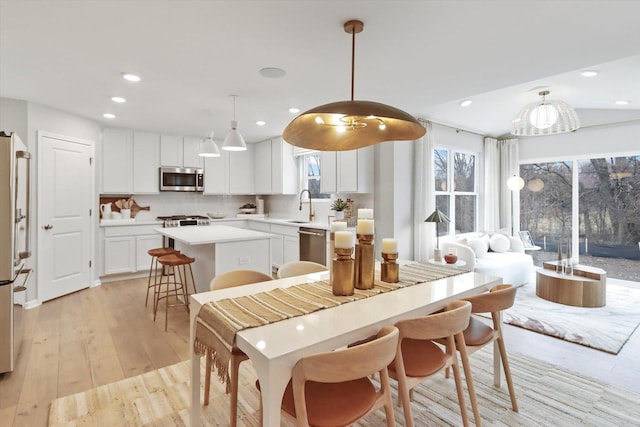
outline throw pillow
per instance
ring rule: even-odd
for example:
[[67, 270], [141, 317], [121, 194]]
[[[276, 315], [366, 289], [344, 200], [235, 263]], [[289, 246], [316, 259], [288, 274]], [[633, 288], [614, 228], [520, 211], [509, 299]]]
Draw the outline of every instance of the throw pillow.
[[476, 239], [470, 239], [469, 241], [469, 245], [474, 252], [477, 259], [478, 258], [484, 258], [488, 251], [488, 246], [483, 239], [478, 238]]
[[510, 247], [510, 243], [509, 238], [501, 234], [494, 234], [490, 239], [490, 247], [492, 251], [500, 253], [507, 252]]

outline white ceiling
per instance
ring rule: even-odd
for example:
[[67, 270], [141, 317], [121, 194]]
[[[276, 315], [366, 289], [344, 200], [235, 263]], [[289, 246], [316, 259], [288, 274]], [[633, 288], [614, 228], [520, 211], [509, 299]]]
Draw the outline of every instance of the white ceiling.
[[[223, 140], [233, 116], [233, 94], [237, 94], [236, 117], [248, 143], [279, 135], [294, 116], [286, 110], [298, 106], [302, 111], [329, 102], [350, 98], [351, 38], [342, 29], [344, 21], [355, 18], [365, 22], [365, 31], [356, 36], [355, 98], [386, 103], [422, 117], [495, 136], [509, 133], [510, 121], [523, 106], [538, 99], [536, 86], [548, 86], [552, 97], [572, 104], [584, 120], [616, 121], [640, 118], [640, 1], [418, 1], [318, 1], [314, 0], [130, 1], [34, 1], [0, 0], [0, 95], [55, 107], [113, 126], [197, 136], [216, 131], [216, 140]], [[266, 79], [257, 72], [263, 67], [280, 67], [288, 73], [281, 79]], [[143, 81], [135, 84], [124, 81], [120, 74], [125, 71], [141, 74]], [[586, 79], [577, 72], [588, 68], [601, 71], [598, 77]], [[126, 97], [126, 104], [115, 104], [109, 99], [115, 95]], [[461, 109], [457, 103], [470, 97], [472, 106]], [[617, 99], [631, 100], [629, 106], [615, 106]], [[116, 120], [103, 119], [103, 112], [116, 113]], [[268, 124], [259, 128], [254, 121], [264, 120]]]

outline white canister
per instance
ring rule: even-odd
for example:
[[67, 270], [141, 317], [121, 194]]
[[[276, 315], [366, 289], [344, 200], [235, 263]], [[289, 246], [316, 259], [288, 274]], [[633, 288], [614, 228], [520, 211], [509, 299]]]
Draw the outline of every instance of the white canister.
[[123, 219], [130, 219], [131, 217], [131, 210], [129, 209], [121, 209], [122, 220]]

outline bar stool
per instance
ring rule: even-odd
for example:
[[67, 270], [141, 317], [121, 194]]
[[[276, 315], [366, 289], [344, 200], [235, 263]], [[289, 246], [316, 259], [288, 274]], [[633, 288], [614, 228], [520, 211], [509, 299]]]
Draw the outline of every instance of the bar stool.
[[[150, 288], [154, 287], [154, 300], [155, 302], [155, 287], [159, 285], [158, 274], [158, 258], [162, 256], [169, 255], [175, 253], [180, 253], [176, 249], [163, 247], [161, 248], [157, 248], [151, 249], [147, 251], [148, 255], [152, 257], [151, 262], [149, 273], [148, 282], [147, 292], [145, 302], [145, 308], [148, 304], [148, 300], [149, 292]], [[152, 274], [154, 274], [154, 279], [153, 284], [151, 280]], [[164, 267], [160, 274], [160, 278], [164, 273]], [[156, 309], [154, 302], [154, 311], [154, 313]]]
[[[191, 266], [195, 259], [187, 256], [181, 253], [174, 253], [158, 257], [158, 262], [164, 267], [168, 268], [168, 274], [162, 275], [158, 286], [154, 288], [154, 322], [161, 299], [165, 299], [165, 332], [167, 329], [169, 308], [183, 306], [189, 310], [189, 292], [188, 288], [189, 282], [188, 277], [190, 277], [193, 293], [196, 292], [194, 279]], [[175, 297], [176, 301], [174, 304], [169, 304], [169, 298]], [[180, 303], [180, 295], [184, 299]], [[189, 275], [187, 275], [187, 266]], [[163, 284], [165, 287], [163, 291]]]

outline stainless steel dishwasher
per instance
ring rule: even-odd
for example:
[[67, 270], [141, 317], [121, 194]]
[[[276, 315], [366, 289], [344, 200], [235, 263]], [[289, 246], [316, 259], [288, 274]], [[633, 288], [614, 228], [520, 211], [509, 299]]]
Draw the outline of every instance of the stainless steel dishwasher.
[[321, 229], [302, 227], [300, 227], [298, 231], [299, 235], [299, 253], [301, 261], [312, 261], [327, 266], [326, 254], [327, 248], [326, 235], [326, 231]]

